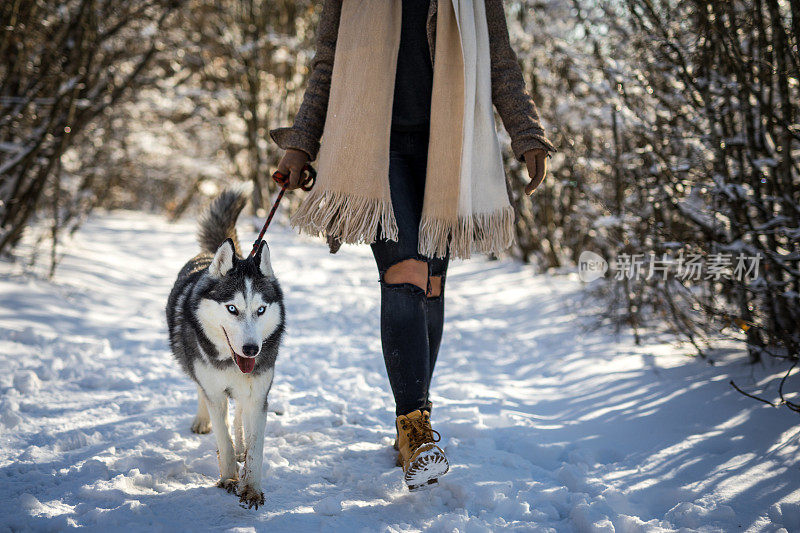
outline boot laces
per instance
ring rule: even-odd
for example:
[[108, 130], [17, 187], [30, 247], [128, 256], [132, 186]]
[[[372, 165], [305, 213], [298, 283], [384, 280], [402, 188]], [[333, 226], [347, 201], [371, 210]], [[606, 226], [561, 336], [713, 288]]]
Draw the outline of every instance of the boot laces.
[[441, 438], [440, 434], [431, 428], [429, 415], [425, 414], [420, 419], [405, 419], [401, 421], [401, 426], [408, 436], [410, 449], [414, 450], [424, 444], [439, 442]]

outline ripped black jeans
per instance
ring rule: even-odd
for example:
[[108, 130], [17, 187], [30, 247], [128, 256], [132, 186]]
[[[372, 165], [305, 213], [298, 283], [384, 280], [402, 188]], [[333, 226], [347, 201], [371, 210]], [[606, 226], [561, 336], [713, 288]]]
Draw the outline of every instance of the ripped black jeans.
[[[428, 138], [428, 132], [398, 132], [393, 130], [391, 134], [389, 175], [392, 205], [399, 231], [397, 241], [382, 240], [378, 237], [371, 246], [380, 275], [381, 297], [381, 332], [382, 348], [388, 376], [395, 400], [397, 416], [419, 409], [430, 410], [429, 389], [442, 336], [444, 320], [444, 289], [449, 253], [443, 258], [429, 258], [418, 253], [418, 231], [422, 210], [426, 173]], [[387, 284], [383, 276], [391, 266], [407, 259], [416, 259], [428, 263], [428, 276], [441, 276], [441, 293], [435, 297], [426, 296], [426, 291], [412, 283]]]

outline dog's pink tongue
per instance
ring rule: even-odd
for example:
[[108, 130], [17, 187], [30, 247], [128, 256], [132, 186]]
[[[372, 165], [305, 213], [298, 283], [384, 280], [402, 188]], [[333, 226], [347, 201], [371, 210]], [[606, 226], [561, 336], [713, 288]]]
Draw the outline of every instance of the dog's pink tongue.
[[234, 354], [235, 361], [240, 369], [243, 373], [250, 373], [253, 371], [255, 364], [255, 358], [246, 358], [238, 356], [238, 354]]

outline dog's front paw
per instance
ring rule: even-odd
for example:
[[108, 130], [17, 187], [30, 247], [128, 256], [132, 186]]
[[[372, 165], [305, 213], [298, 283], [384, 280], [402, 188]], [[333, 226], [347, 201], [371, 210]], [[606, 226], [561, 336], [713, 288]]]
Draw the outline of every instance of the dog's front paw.
[[222, 479], [218, 482], [216, 486], [225, 490], [229, 493], [235, 492], [237, 486], [238, 480], [234, 478], [230, 478], [226, 479]]
[[191, 431], [196, 434], [206, 434], [210, 433], [212, 428], [210, 420], [206, 420], [195, 418], [193, 422], [191, 427]]
[[254, 507], [258, 509], [259, 505], [264, 505], [265, 501], [263, 492], [250, 486], [245, 486], [241, 491], [239, 495], [240, 497], [240, 507], [250, 509]]

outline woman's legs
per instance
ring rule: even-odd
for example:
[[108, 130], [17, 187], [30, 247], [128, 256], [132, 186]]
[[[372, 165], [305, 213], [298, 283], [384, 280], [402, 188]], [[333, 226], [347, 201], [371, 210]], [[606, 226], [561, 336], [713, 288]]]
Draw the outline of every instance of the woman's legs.
[[383, 354], [396, 405], [396, 436], [395, 447], [398, 451], [397, 465], [403, 467], [404, 479], [410, 490], [437, 482], [438, 478], [449, 470], [449, 464], [443, 450], [435, 444], [438, 439], [430, 424], [428, 394], [433, 368], [441, 339], [443, 319], [443, 281], [447, 261], [431, 259], [418, 254], [418, 232], [424, 195], [427, 151], [427, 134], [396, 134], [392, 132], [389, 175], [392, 205], [398, 228], [398, 241], [376, 239], [371, 247], [380, 273], [381, 297], [381, 334]]
[[395, 398], [397, 415], [404, 415], [419, 409], [429, 409], [428, 390], [442, 334], [444, 305], [443, 282], [447, 266], [447, 258], [431, 259], [417, 253], [418, 231], [424, 194], [427, 153], [427, 135], [418, 133], [392, 133], [390, 158], [390, 185], [393, 208], [398, 226], [398, 241], [376, 240], [371, 247], [380, 273], [381, 293], [381, 335], [383, 352], [389, 379]]
[[[432, 407], [429, 398], [429, 390], [443, 333], [445, 296], [444, 285], [448, 260], [439, 258], [428, 260], [429, 266], [418, 260], [408, 260], [394, 263], [407, 272], [397, 272], [390, 268], [384, 273], [381, 285], [381, 337], [387, 371], [395, 398], [397, 415], [406, 414], [417, 409], [431, 411]], [[403, 279], [425, 279], [430, 268], [430, 288], [426, 295], [422, 288], [427, 282], [408, 282]], [[415, 273], [408, 271], [418, 266]], [[420, 397], [424, 390], [424, 398]]]
[[395, 284], [381, 283], [381, 336], [384, 358], [391, 387], [394, 395], [397, 415], [404, 415], [419, 409], [424, 409], [427, 399], [430, 380], [430, 364], [425, 291], [412, 283], [401, 283]]

